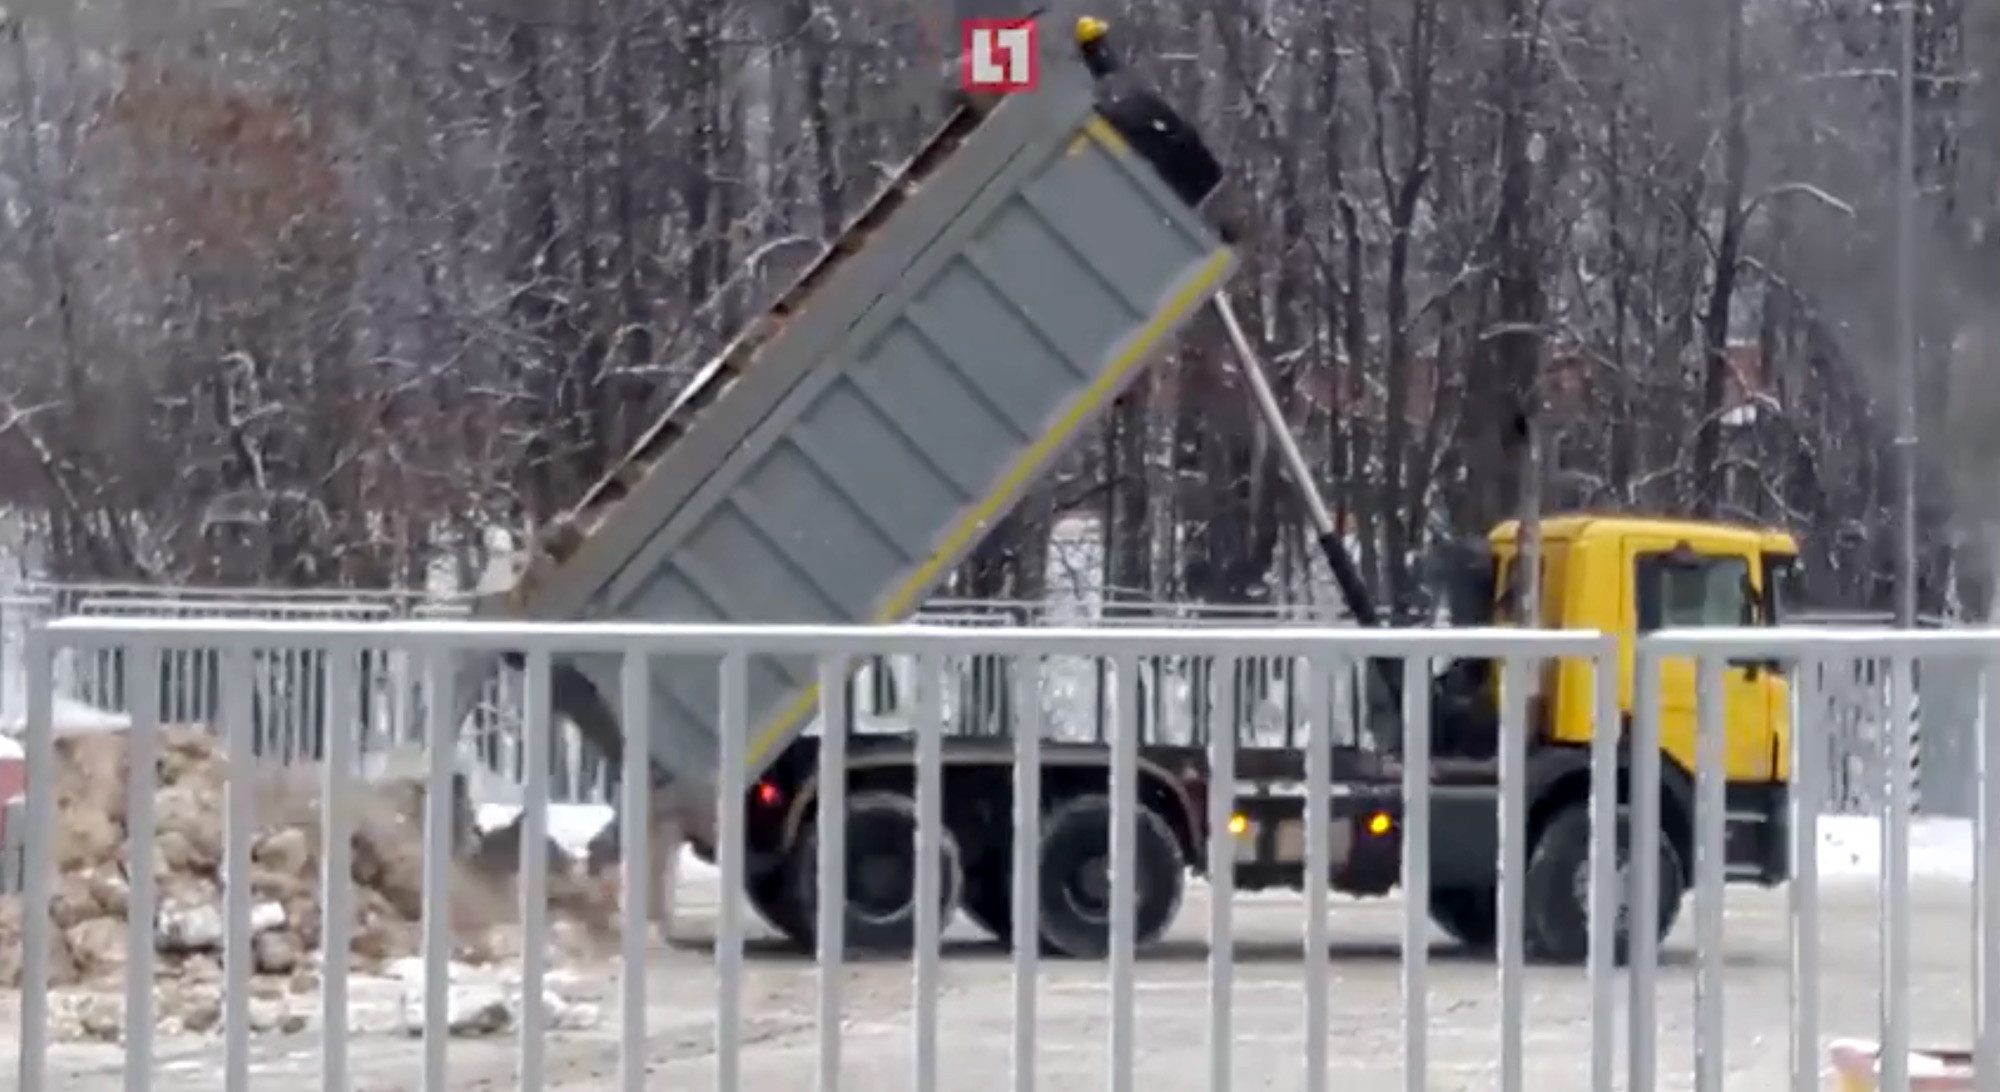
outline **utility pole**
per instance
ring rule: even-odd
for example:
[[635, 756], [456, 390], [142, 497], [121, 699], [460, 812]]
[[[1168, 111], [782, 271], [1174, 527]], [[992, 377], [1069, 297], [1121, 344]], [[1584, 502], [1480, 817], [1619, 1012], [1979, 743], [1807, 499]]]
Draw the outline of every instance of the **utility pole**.
[[1898, 81], [1899, 113], [1894, 222], [1894, 324], [1898, 421], [1894, 444], [1898, 462], [1900, 512], [1896, 620], [1899, 628], [1915, 627], [1917, 612], [1917, 480], [1918, 413], [1917, 408], [1917, 341], [1915, 315], [1916, 214], [1914, 133], [1916, 0], [1902, 0], [1897, 4], [1899, 48]]
[[[1899, 113], [1895, 202], [1895, 352], [1898, 371], [1898, 422], [1895, 441], [1900, 481], [1900, 522], [1897, 620], [1899, 628], [1915, 628], [1917, 601], [1917, 339], [1915, 317], [1916, 210], [1914, 129], [1916, 0], [1897, 0]], [[1909, 1087], [1908, 1053], [1912, 1031], [1907, 1010], [1886, 1000], [1907, 995], [1910, 984], [1910, 899], [1903, 883], [1910, 857], [1910, 822], [1916, 788], [1912, 768], [1916, 747], [1914, 658], [1900, 655], [1892, 663], [1892, 720], [1886, 732], [1884, 753], [1887, 788], [1882, 844], [1881, 899], [1885, 914], [1880, 939], [1883, 1003], [1881, 1017], [1883, 1046], [1879, 1083], [1884, 1088]]]

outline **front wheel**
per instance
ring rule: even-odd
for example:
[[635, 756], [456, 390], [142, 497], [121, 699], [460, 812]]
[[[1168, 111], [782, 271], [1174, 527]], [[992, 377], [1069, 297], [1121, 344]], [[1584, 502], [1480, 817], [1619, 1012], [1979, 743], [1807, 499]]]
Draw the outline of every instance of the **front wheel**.
[[[1578, 964], [1587, 960], [1589, 929], [1589, 859], [1591, 827], [1587, 803], [1579, 800], [1549, 818], [1532, 850], [1526, 873], [1526, 947], [1530, 957], [1544, 962]], [[1664, 830], [1658, 840], [1658, 899], [1655, 909], [1655, 932], [1662, 941], [1672, 931], [1685, 895], [1686, 883], [1682, 859]], [[1617, 827], [1617, 922], [1614, 934], [1614, 960], [1621, 965], [1627, 960], [1632, 922], [1624, 892], [1629, 880], [1628, 853], [1630, 827], [1622, 816]]]
[[1455, 941], [1474, 951], [1491, 951], [1495, 946], [1497, 934], [1497, 895], [1493, 888], [1440, 888], [1430, 893], [1429, 912], [1433, 922]]
[[[915, 840], [918, 828], [915, 804], [907, 794], [890, 791], [871, 791], [854, 796], [849, 802], [846, 835], [846, 902], [843, 931], [848, 949], [873, 954], [898, 954], [910, 951], [915, 943], [916, 867]], [[819, 888], [818, 864], [819, 815], [809, 820], [795, 846], [791, 905], [797, 908], [797, 942], [808, 946], [815, 945]], [[940, 832], [940, 929], [950, 922], [958, 907], [963, 880], [957, 842], [948, 828]]]

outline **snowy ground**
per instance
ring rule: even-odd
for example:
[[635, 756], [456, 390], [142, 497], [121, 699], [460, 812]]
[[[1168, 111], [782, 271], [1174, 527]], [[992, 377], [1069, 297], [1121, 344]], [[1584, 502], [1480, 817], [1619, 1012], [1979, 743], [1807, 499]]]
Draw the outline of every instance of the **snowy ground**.
[[[1966, 820], [1919, 819], [1911, 828], [1913, 1022], [1929, 1045], [1964, 1045], [1971, 1037], [1973, 831]], [[1878, 1007], [1880, 823], [1867, 817], [1829, 816], [1820, 819], [1822, 1027], [1826, 1040], [1876, 1035]], [[1400, 1070], [1400, 899], [1335, 902], [1327, 1035], [1336, 1084], [1388, 1085]], [[1240, 901], [1235, 911], [1234, 1074], [1240, 1087], [1297, 1087], [1303, 1036], [1299, 898], [1278, 893]], [[1726, 895], [1726, 1010], [1728, 1088], [1782, 1088], [1791, 998], [1785, 892], [1735, 888]], [[713, 868], [690, 858], [684, 871], [679, 947], [654, 949], [645, 965], [648, 1087], [703, 1086], [714, 1081], [715, 981], [709, 953], [719, 892]], [[1208, 1086], [1204, 1043], [1209, 1015], [1204, 927], [1210, 893], [1196, 885], [1166, 946], [1143, 959], [1138, 972], [1139, 1082], [1157, 1092], [1190, 1092]], [[949, 934], [938, 1031], [946, 1060], [940, 1092], [989, 1092], [1006, 1068], [1012, 1031], [1010, 962], [961, 921]], [[742, 985], [744, 1078], [748, 1087], [804, 1087], [811, 1081], [817, 1044], [813, 1007], [817, 970], [755, 931]], [[1493, 1087], [1498, 1003], [1492, 966], [1439, 941], [1430, 947], [1430, 1074], [1432, 1092], [1472, 1092]], [[1101, 964], [1047, 962], [1038, 977], [1038, 1059], [1045, 1088], [1100, 1085], [1107, 1065], [1108, 1001]], [[844, 969], [843, 1078], [849, 1088], [908, 1082], [914, 1010], [907, 964], [869, 961]], [[1528, 974], [1527, 1080], [1541, 1092], [1581, 1092], [1593, 1012], [1582, 973], [1573, 969], [1533, 967]], [[565, 1000], [603, 1013], [595, 1026], [549, 1034], [549, 1088], [595, 1092], [616, 1079], [620, 966], [599, 962], [562, 965], [557, 982]], [[355, 983], [354, 1092], [417, 1092], [420, 1044], [399, 1031], [403, 984], [386, 980]], [[1693, 1058], [1693, 914], [1663, 952], [1658, 994], [1662, 1088], [1686, 1087]], [[206, 1092], [218, 1084], [219, 1045], [212, 1036], [173, 1035], [161, 1039], [157, 1092]], [[254, 1083], [267, 1088], [317, 1080], [319, 1046], [311, 1029], [254, 1039]], [[494, 1089], [513, 1085], [515, 1044], [503, 1038], [453, 1041], [447, 1088]], [[51, 1056], [53, 1084], [80, 1092], [117, 1089], [122, 1054], [116, 1045], [65, 1042]], [[551, 835], [576, 850], [613, 818], [608, 806], [556, 805], [549, 814]], [[19, 1021], [18, 995], [0, 996], [0, 1059]], [[478, 816], [483, 827], [505, 823], [517, 809], [486, 804]], [[106, 719], [67, 709], [76, 730], [114, 728]]]
[[[1338, 901], [1333, 918], [1327, 1037], [1335, 1086], [1391, 1087], [1401, 1067], [1399, 901]], [[1238, 1088], [1299, 1088], [1303, 1037], [1301, 909], [1296, 898], [1259, 898], [1236, 907], [1233, 1066]], [[1727, 1088], [1781, 1088], [1787, 1060], [1789, 938], [1783, 891], [1731, 889], [1725, 914]], [[718, 892], [711, 874], [687, 880], [677, 949], [655, 948], [645, 966], [648, 1088], [706, 1087], [714, 1081], [715, 981], [708, 952]], [[1138, 1086], [1161, 1092], [1191, 1092], [1208, 1087], [1205, 1043], [1210, 1009], [1203, 930], [1209, 897], [1196, 889], [1168, 943], [1142, 958], [1138, 969]], [[940, 1002], [941, 1092], [988, 1092], [1004, 1081], [1013, 1029], [1008, 958], [961, 924], [949, 935]], [[756, 933], [751, 941], [742, 984], [743, 1077], [750, 1088], [809, 1087], [816, 1055], [815, 968]], [[1436, 1092], [1481, 1092], [1494, 1087], [1499, 1005], [1493, 965], [1436, 940], [1430, 948], [1428, 1088]], [[1913, 1017], [1929, 1043], [1964, 1043], [1971, 1035], [1971, 908], [1966, 884], [1927, 878], [1915, 886]], [[1046, 961], [1038, 974], [1037, 1057], [1043, 1088], [1101, 1087], [1107, 1063], [1108, 1000], [1102, 964]], [[844, 972], [842, 1077], [845, 1088], [904, 1087], [910, 1080], [914, 1016], [907, 963], [851, 963]], [[1829, 884], [1823, 900], [1821, 1027], [1827, 1040], [1876, 1032], [1879, 911], [1872, 889], [1859, 884]], [[1580, 970], [1537, 967], [1527, 973], [1527, 1079], [1539, 1092], [1583, 1092], [1593, 1008]], [[546, 1040], [551, 1089], [596, 1092], [616, 1079], [618, 966], [565, 967], [564, 991], [572, 1001], [601, 1006], [605, 1019], [594, 1029], [554, 1032]], [[1687, 925], [1665, 947], [1657, 990], [1662, 1088], [1686, 1088], [1691, 1083], [1694, 952]], [[416, 1092], [420, 1043], [390, 1030], [361, 1034], [352, 1048], [356, 1092]], [[513, 1086], [516, 1046], [500, 1038], [452, 1042], [448, 1088], [493, 1089]], [[317, 1079], [317, 1042], [309, 1032], [253, 1040], [256, 1087], [289, 1087]], [[165, 1039], [153, 1087], [159, 1092], [205, 1092], [218, 1086], [215, 1039]], [[63, 1044], [51, 1059], [54, 1085], [79, 1092], [116, 1089], [121, 1052], [115, 1045]], [[0, 1010], [0, 1036], [16, 1014]]]
[[[1970, 883], [1974, 879], [1975, 829], [1972, 820], [1953, 818], [1919, 818], [1911, 826], [1909, 873], [1913, 878]], [[1882, 823], [1873, 817], [1851, 816], [1824, 816], [1819, 819], [1820, 833], [1819, 872], [1825, 878], [1877, 878], [1882, 870]]]
[[[1279, 892], [1241, 900], [1234, 912], [1233, 1072], [1239, 1088], [1297, 1088], [1304, 1035], [1300, 898]], [[1401, 901], [1336, 899], [1332, 923], [1327, 1035], [1336, 1085], [1389, 1086], [1400, 1070]], [[1912, 831], [1912, 1016], [1927, 1045], [1964, 1045], [1971, 1037], [1971, 836], [1965, 823], [1927, 821]], [[1880, 864], [1878, 831], [1872, 820], [1831, 817], [1823, 821], [1819, 1012], [1825, 1043], [1877, 1034], [1880, 904], [1871, 878]], [[676, 947], [655, 947], [644, 966], [647, 1087], [704, 1087], [715, 1081], [715, 979], [710, 953], [720, 892], [713, 869], [691, 859], [685, 869]], [[1791, 1007], [1790, 934], [1784, 891], [1731, 888], [1725, 910], [1727, 1088], [1783, 1088]], [[1207, 888], [1194, 886], [1168, 943], [1142, 957], [1138, 970], [1139, 1083], [1156, 1092], [1192, 1092], [1207, 1087]], [[990, 1092], [1007, 1068], [1013, 1029], [1009, 959], [961, 920], [948, 931], [940, 1004], [941, 1092]], [[747, 1088], [807, 1087], [817, 1058], [816, 968], [778, 944], [753, 921], [742, 985], [743, 1075]], [[1492, 964], [1435, 939], [1429, 948], [1429, 1090], [1479, 1092], [1494, 1087], [1499, 1004]], [[909, 966], [900, 962], [860, 962], [843, 970], [842, 1075], [846, 1087], [902, 1086], [909, 1080], [915, 1015]], [[1108, 1064], [1108, 997], [1102, 964], [1045, 961], [1038, 976], [1037, 1058], [1044, 1088], [1100, 1086]], [[560, 961], [551, 984], [568, 1004], [594, 1009], [602, 1018], [546, 1037], [549, 1089], [595, 1092], [616, 1080], [621, 967], [609, 960]], [[1573, 968], [1535, 968], [1527, 972], [1526, 1078], [1540, 1092], [1583, 1092], [1593, 1016], [1585, 975]], [[421, 1043], [401, 1032], [402, 984], [370, 978], [354, 983], [354, 1092], [418, 1092]], [[1686, 1087], [1691, 1080], [1695, 957], [1690, 914], [1664, 948], [1656, 993], [1662, 1088]], [[156, 1092], [207, 1092], [218, 1085], [220, 1048], [213, 1036], [174, 1035], [161, 1038]], [[318, 1079], [319, 1046], [311, 1029], [253, 1039], [253, 1083], [280, 1088]], [[517, 1047], [504, 1036], [451, 1042], [447, 1088], [492, 1089], [513, 1086]], [[107, 1092], [120, 1086], [120, 1047], [65, 1041], [51, 1055], [52, 1081], [75, 1092]], [[609, 807], [558, 805], [549, 814], [552, 836], [576, 849], [613, 818]], [[17, 996], [0, 996], [0, 1058], [18, 1021]], [[478, 818], [488, 827], [511, 820], [515, 809], [488, 804]], [[1630, 991], [1621, 981], [1614, 1027]]]

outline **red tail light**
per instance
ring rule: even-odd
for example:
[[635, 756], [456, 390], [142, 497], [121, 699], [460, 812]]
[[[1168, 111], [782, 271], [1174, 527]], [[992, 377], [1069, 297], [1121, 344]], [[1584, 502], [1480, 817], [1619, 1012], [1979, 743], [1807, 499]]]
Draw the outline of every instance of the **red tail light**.
[[777, 786], [767, 781], [757, 783], [755, 790], [755, 800], [761, 807], [775, 807], [782, 800], [782, 793]]

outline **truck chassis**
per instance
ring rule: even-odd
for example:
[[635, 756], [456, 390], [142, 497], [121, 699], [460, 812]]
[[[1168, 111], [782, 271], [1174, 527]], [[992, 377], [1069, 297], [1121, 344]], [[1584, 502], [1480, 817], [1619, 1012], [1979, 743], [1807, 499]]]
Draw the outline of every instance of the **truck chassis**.
[[[1040, 770], [1040, 940], [1049, 955], [1100, 958], [1109, 946], [1110, 748], [1100, 744], [1043, 743]], [[849, 744], [848, 908], [844, 929], [850, 947], [873, 952], [906, 951], [914, 940], [916, 764], [911, 736], [856, 736]], [[1002, 943], [1012, 939], [1014, 743], [1005, 738], [945, 740], [941, 763], [943, 821], [940, 892], [945, 916], [959, 910]], [[1586, 886], [1578, 881], [1589, 858], [1588, 755], [1575, 747], [1533, 746], [1528, 757], [1527, 946], [1531, 958], [1562, 963], [1582, 962], [1587, 944]], [[1439, 758], [1432, 768], [1429, 910], [1441, 928], [1469, 947], [1489, 948], [1496, 938], [1500, 795], [1493, 761]], [[788, 939], [807, 949], [815, 943], [818, 745], [809, 737], [798, 740], [750, 791], [746, 809], [746, 889], [754, 908]], [[1135, 937], [1141, 946], [1157, 941], [1173, 923], [1190, 876], [1209, 876], [1208, 751], [1200, 746], [1145, 746], [1139, 753]], [[1402, 769], [1396, 759], [1356, 747], [1334, 747], [1330, 785], [1329, 887], [1352, 897], [1386, 896], [1402, 876]], [[1236, 787], [1230, 821], [1234, 884], [1242, 890], [1303, 889], [1306, 884], [1304, 753], [1295, 748], [1242, 748], [1235, 753]], [[1789, 875], [1786, 798], [1781, 786], [1730, 786], [1727, 821], [1727, 869], [1732, 878], [1772, 885]], [[1659, 933], [1672, 929], [1692, 873], [1693, 781], [1671, 763], [1663, 774]]]

